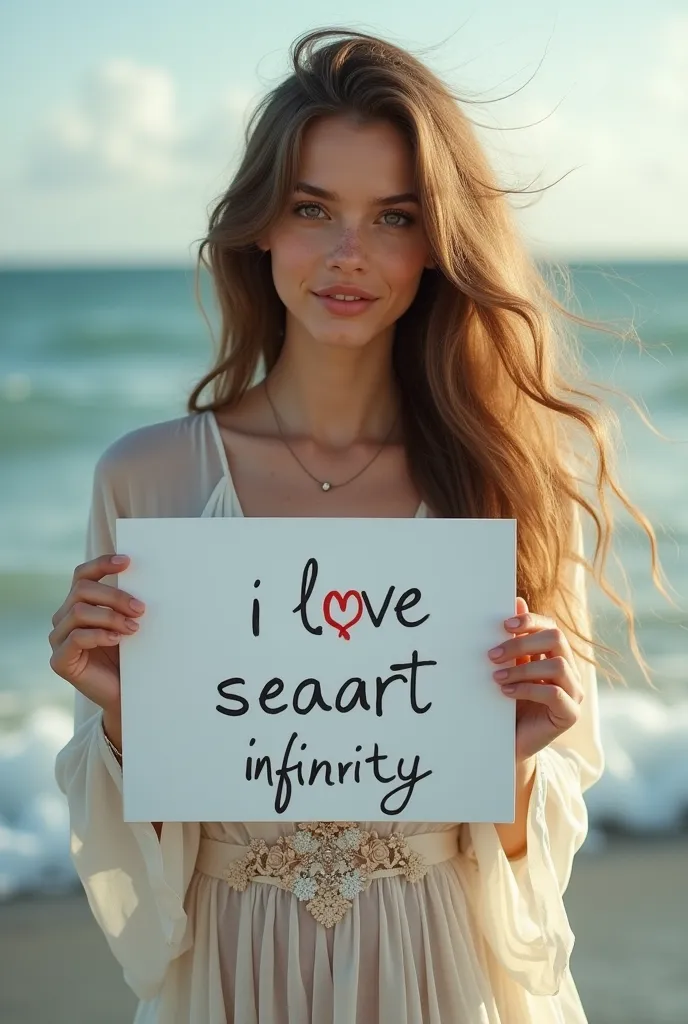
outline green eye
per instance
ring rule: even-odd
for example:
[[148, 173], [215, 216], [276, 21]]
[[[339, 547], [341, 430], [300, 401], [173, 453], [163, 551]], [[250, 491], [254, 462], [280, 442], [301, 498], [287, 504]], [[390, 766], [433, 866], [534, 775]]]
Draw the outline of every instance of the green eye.
[[405, 224], [390, 225], [393, 226], [404, 227], [409, 226], [414, 223], [414, 218], [409, 214], [400, 210], [388, 210], [382, 215], [385, 216], [392, 215], [398, 217], [404, 218]]
[[[303, 209], [310, 208], [314, 208], [319, 210], [323, 209], [316, 203], [301, 203], [294, 207], [294, 212], [298, 212]], [[316, 217], [306, 217], [305, 219], [310, 219], [314, 220], [319, 218]]]
[[[387, 210], [380, 216], [385, 217], [391, 215], [398, 217], [403, 218], [403, 223], [387, 224], [385, 226], [396, 228], [401, 228], [410, 227], [414, 222], [414, 217], [405, 211], [399, 210]], [[305, 209], [314, 209], [325, 212], [323, 208], [320, 204], [313, 202], [301, 202], [293, 207], [293, 212], [298, 215]], [[318, 220], [322, 218], [309, 216], [305, 216], [300, 219]]]

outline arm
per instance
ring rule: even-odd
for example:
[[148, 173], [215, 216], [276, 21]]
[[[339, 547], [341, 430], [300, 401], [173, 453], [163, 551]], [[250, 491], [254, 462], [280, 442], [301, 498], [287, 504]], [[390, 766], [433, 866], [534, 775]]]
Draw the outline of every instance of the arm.
[[[122, 749], [123, 749], [121, 729], [121, 711], [118, 715], [109, 710], [104, 710], [102, 718], [102, 727], [105, 739], [110, 749], [121, 767], [123, 764]], [[152, 824], [158, 838], [160, 840], [163, 824], [162, 822], [153, 822]]]
[[[159, 834], [151, 822], [129, 823], [123, 821], [122, 767], [105, 738], [102, 709], [75, 690], [75, 734], [57, 756], [54, 773], [59, 787], [66, 795], [70, 814], [71, 856], [86, 893], [94, 917], [123, 970], [125, 981], [141, 999], [150, 1000], [159, 992], [171, 962], [189, 948], [193, 940], [193, 926], [185, 911], [184, 898], [194, 869], [200, 836], [199, 823], [166, 822]], [[131, 511], [119, 495], [132, 493], [126, 465], [105, 453], [96, 468], [87, 539], [87, 558], [114, 551], [114, 519]], [[117, 577], [105, 577], [105, 582], [117, 586]]]
[[[601, 776], [604, 760], [600, 736], [596, 671], [594, 665], [577, 656], [576, 660], [583, 692], [579, 718], [573, 726], [535, 754], [532, 780], [520, 786], [516, 820], [513, 825], [499, 826], [488, 823], [469, 823], [463, 829], [461, 843], [466, 894], [480, 928], [498, 964], [518, 986], [534, 996], [556, 995], [566, 975], [574, 942], [563, 901], [575, 856], [587, 834], [587, 811], [582, 794]], [[584, 567], [569, 559], [566, 566], [564, 586], [576, 624], [586, 635], [590, 636]], [[576, 511], [574, 518], [574, 551], [583, 553], [581, 524]]]
[[[501, 669], [504, 662], [515, 661], [505, 681], [512, 684], [511, 697], [526, 701], [517, 720], [515, 791], [515, 821], [510, 824], [495, 824], [496, 830], [507, 858], [522, 857], [527, 851], [527, 818], [537, 767], [537, 752], [555, 742], [566, 746], [569, 740], [568, 733], [581, 715], [581, 704], [590, 693], [590, 683], [583, 684], [582, 659], [574, 655], [571, 643], [572, 635], [565, 635], [563, 608], [559, 620], [529, 613], [527, 604], [520, 596], [517, 600], [517, 613], [527, 616], [519, 625], [519, 635], [503, 643], [503, 654], [493, 659]], [[558, 609], [564, 597], [570, 605], [565, 621], [572, 615], [576, 627], [586, 634], [590, 627], [584, 582], [576, 576], [577, 564], [570, 560], [564, 566], [562, 585], [555, 596], [554, 606]], [[575, 506], [571, 546], [576, 557], [583, 554], [580, 524]]]
[[516, 806], [515, 821], [511, 823], [499, 823], [495, 824], [496, 831], [507, 858], [511, 859], [522, 856], [527, 852], [527, 827], [529, 806], [535, 780], [536, 757], [516, 764]]

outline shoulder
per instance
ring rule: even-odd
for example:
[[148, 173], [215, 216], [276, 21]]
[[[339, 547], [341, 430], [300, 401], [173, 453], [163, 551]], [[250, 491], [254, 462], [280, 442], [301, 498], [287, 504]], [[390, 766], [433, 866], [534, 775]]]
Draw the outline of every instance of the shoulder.
[[128, 432], [109, 445], [97, 460], [94, 476], [96, 485], [110, 492], [116, 500], [116, 504], [129, 515], [163, 515], [170, 503], [173, 507], [166, 514], [183, 515], [186, 510], [174, 508], [176, 496], [186, 494], [190, 496], [203, 484], [203, 456], [206, 450], [204, 416], [193, 413], [143, 426]]
[[143, 470], [153, 470], [162, 460], [177, 457], [183, 453], [184, 449], [189, 447], [199, 419], [197, 413], [139, 427], [123, 435], [113, 442], [101, 455], [97, 464], [99, 470], [109, 476]]

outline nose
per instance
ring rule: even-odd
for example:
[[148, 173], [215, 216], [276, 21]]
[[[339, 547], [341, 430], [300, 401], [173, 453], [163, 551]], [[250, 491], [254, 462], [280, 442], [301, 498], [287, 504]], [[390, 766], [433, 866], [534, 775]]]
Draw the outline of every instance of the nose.
[[328, 259], [328, 266], [344, 267], [351, 269], [363, 264], [364, 260], [362, 246], [357, 232], [351, 228], [347, 228], [340, 235]]

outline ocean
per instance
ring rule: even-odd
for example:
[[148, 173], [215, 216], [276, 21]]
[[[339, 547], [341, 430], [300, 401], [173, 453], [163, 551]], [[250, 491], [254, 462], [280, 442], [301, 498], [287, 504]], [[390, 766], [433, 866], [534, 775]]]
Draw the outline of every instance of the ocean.
[[[0, 812], [12, 826], [7, 791], [18, 782], [17, 738], [32, 730], [34, 749], [63, 741], [72, 699], [71, 687], [49, 670], [51, 616], [67, 595], [74, 566], [81, 561], [94, 465], [102, 451], [119, 436], [139, 426], [185, 414], [186, 395], [210, 363], [212, 346], [209, 331], [194, 298], [194, 269], [159, 269], [7, 270], [0, 272], [0, 736], [14, 736], [14, 755], [0, 744]], [[626, 652], [624, 668], [627, 689], [601, 682], [610, 712], [642, 730], [649, 714], [665, 715], [667, 730], [685, 717], [688, 650], [688, 263], [597, 263], [571, 265], [576, 307], [584, 316], [621, 324], [632, 321], [647, 351], [600, 333], [581, 331], [585, 363], [593, 380], [626, 390], [645, 408], [655, 427], [671, 440], [658, 439], [623, 403], [613, 400], [622, 420], [622, 446], [618, 456], [622, 484], [656, 527], [661, 558], [678, 607], [671, 607], [651, 582], [649, 545], [643, 534], [623, 516], [617, 550], [631, 587], [640, 646], [649, 662], [656, 691], [651, 691]], [[601, 640], [626, 651], [624, 619], [603, 595], [592, 592], [591, 602]], [[214, 327], [218, 325], [207, 281], [203, 284], [204, 305]]]

